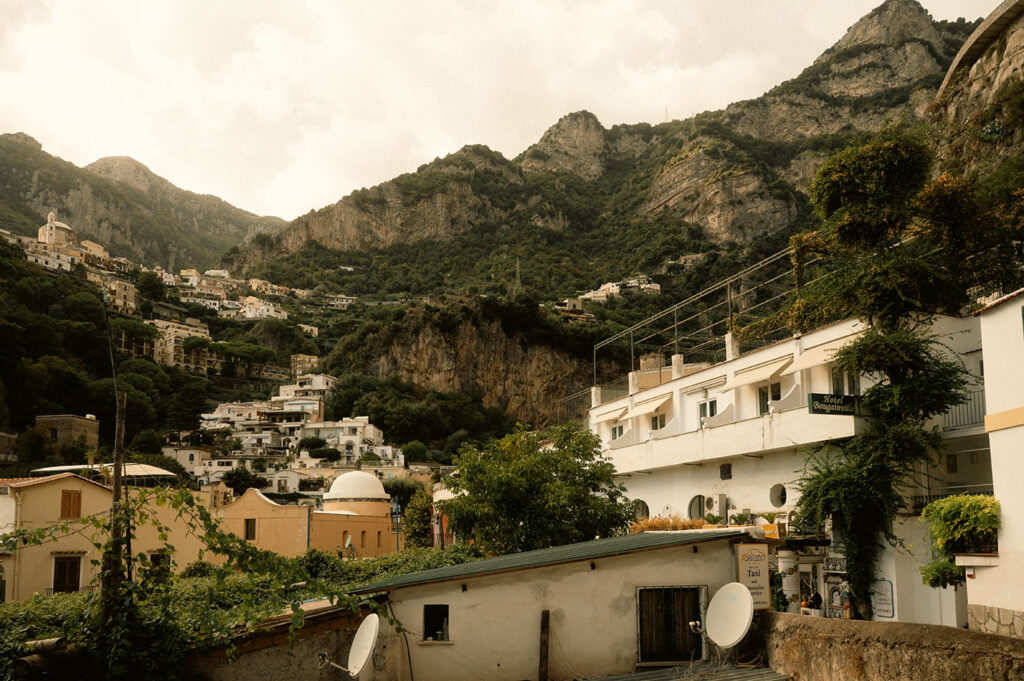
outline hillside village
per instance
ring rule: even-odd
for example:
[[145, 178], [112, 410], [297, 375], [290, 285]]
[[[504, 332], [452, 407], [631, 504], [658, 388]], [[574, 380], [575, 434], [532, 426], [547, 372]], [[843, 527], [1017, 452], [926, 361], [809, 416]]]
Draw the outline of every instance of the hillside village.
[[[474, 146], [268, 231], [251, 230], [213, 267], [158, 265], [151, 245], [117, 257], [53, 205], [41, 226], [0, 213], [0, 439], [0, 678], [229, 678], [500, 679], [735, 679], [739, 681], [1024, 678], [1024, 499], [1017, 457], [1024, 443], [1024, 256], [1022, 68], [1024, 57], [1024, 0], [1006, 0], [979, 22], [935, 22], [915, 0], [885, 0], [798, 77], [755, 99], [675, 125], [604, 128], [591, 113], [569, 114], [514, 161]], [[580, 246], [588, 274], [564, 273], [567, 254], [530, 247], [526, 278], [506, 239], [586, 242], [619, 230], [625, 242], [664, 230], [652, 253], [608, 263]], [[484, 277], [467, 259], [491, 250], [504, 253]], [[121, 160], [90, 171], [122, 180]], [[436, 238], [403, 243], [410, 229]]]

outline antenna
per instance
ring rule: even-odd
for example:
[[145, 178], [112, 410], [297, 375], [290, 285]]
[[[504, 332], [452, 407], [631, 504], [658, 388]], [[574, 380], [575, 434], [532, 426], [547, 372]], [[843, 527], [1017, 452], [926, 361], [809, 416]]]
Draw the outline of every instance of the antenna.
[[725, 649], [734, 647], [742, 640], [749, 630], [753, 616], [753, 600], [748, 588], [739, 582], [732, 582], [722, 587], [712, 599], [708, 607], [703, 628], [700, 621], [693, 621], [689, 623], [691, 631], [706, 634], [708, 638], [721, 648]]
[[347, 663], [347, 668], [333, 662], [329, 659], [326, 652], [321, 652], [317, 657], [319, 670], [329, 666], [346, 672], [353, 678], [357, 677], [368, 660], [374, 648], [379, 630], [379, 616], [375, 613], [371, 613], [363, 621], [357, 630], [352, 642]]

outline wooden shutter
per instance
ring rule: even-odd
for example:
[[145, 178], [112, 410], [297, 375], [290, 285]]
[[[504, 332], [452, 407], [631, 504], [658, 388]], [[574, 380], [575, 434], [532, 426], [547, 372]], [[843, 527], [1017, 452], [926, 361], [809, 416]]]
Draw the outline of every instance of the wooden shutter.
[[80, 557], [57, 556], [54, 560], [54, 572], [53, 589], [54, 593], [69, 592], [79, 591]]
[[61, 490], [61, 502], [60, 519], [72, 519], [81, 517], [81, 491], [77, 490]]

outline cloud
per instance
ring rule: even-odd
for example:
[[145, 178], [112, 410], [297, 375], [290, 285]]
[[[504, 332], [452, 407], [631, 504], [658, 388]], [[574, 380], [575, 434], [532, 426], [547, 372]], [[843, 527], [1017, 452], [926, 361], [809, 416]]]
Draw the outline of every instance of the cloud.
[[[521, 152], [566, 112], [588, 108], [607, 125], [687, 116], [759, 94], [798, 73], [876, 3], [808, 3], [803, 0], [708, 2], [668, 0], [527, 0], [487, 3], [453, 0], [366, 3], [179, 0], [141, 3], [128, 0], [64, 0], [54, 4], [7, 0], [0, 11], [0, 118], [6, 131], [24, 131], [40, 140], [46, 149], [80, 165], [108, 155], [131, 155], [183, 188], [218, 195], [247, 210], [289, 218], [333, 202], [351, 190], [381, 182], [470, 143], [484, 143], [511, 157]], [[943, 11], [986, 13], [991, 3], [934, 1]]]

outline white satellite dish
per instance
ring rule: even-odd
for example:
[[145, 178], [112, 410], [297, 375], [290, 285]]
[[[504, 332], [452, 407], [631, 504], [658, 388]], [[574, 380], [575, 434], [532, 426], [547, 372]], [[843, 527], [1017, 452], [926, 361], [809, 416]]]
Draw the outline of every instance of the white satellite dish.
[[318, 657], [320, 664], [320, 668], [327, 665], [345, 671], [352, 677], [357, 677], [372, 654], [377, 638], [379, 630], [379, 616], [375, 613], [371, 613], [362, 622], [353, 637], [346, 668], [329, 660], [326, 653], [321, 653]]
[[733, 582], [722, 587], [713, 597], [706, 612], [704, 629], [711, 640], [721, 648], [731, 648], [740, 642], [748, 632], [752, 621], [754, 609], [752, 597], [747, 587], [739, 582]]

